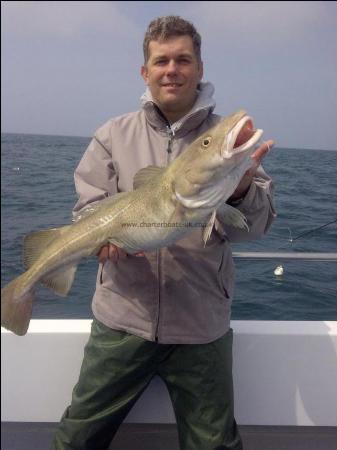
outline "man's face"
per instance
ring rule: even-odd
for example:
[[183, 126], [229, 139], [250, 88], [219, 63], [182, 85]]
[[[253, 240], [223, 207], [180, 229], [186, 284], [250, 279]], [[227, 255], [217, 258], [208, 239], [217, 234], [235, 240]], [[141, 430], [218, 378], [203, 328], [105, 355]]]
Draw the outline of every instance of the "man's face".
[[192, 107], [196, 99], [196, 94], [197, 85], [201, 80], [203, 73], [202, 63], [198, 60], [193, 47], [193, 43], [190, 36], [177, 36], [164, 41], [150, 41], [149, 46], [149, 58], [147, 64], [141, 68], [141, 73], [144, 80], [149, 87], [151, 93], [154, 101], [171, 122], [177, 120], [187, 113]]

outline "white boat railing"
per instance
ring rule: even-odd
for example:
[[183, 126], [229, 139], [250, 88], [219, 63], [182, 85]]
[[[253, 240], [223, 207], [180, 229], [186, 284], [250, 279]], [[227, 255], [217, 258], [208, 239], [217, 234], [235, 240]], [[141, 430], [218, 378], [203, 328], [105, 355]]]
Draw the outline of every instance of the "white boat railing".
[[324, 261], [333, 261], [337, 262], [337, 253], [331, 252], [233, 252], [233, 256], [235, 259], [250, 260], [298, 260], [315, 261], [319, 262]]

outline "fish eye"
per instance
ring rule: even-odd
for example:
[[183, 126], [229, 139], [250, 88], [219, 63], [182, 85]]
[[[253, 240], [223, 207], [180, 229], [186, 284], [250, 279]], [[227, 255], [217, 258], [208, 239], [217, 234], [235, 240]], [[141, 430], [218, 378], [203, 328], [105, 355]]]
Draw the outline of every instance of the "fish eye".
[[204, 139], [203, 139], [202, 143], [202, 147], [207, 148], [210, 144], [212, 139], [209, 135], [209, 137], [207, 137]]

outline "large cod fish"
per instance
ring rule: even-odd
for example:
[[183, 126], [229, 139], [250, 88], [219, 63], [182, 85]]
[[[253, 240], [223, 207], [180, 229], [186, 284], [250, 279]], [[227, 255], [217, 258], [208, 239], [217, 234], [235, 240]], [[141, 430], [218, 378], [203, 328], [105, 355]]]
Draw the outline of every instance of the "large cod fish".
[[[225, 204], [226, 200], [232, 195], [244, 174], [253, 164], [251, 156], [262, 136], [262, 130], [252, 130], [247, 141], [238, 146], [238, 136], [248, 122], [253, 123], [245, 111], [240, 110], [222, 120], [190, 144], [187, 149], [166, 167], [162, 168], [152, 166], [139, 170], [134, 179], [134, 191], [120, 193], [96, 203], [91, 204], [81, 210], [77, 219], [73, 224], [57, 228], [34, 232], [24, 238], [23, 262], [27, 270], [4, 287], [1, 292], [1, 325], [19, 335], [25, 335], [30, 322], [35, 288], [39, 282], [61, 296], [66, 296], [71, 287], [78, 264], [81, 259], [96, 255], [101, 247], [109, 242], [114, 244], [131, 254], [142, 251], [152, 250], [169, 245], [191, 231], [194, 224], [204, 223], [203, 238], [206, 243], [211, 232], [217, 212], [221, 212], [221, 216], [224, 221], [238, 227], [247, 228], [246, 220], [240, 211]], [[135, 226], [142, 223], [151, 224], [165, 224], [165, 226]]]

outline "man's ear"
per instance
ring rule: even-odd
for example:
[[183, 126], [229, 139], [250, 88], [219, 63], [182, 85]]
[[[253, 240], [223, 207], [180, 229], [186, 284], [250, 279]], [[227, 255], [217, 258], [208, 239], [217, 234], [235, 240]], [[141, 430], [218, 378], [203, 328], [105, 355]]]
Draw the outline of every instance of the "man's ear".
[[144, 80], [146, 85], [148, 85], [148, 72], [147, 67], [143, 65], [142, 67], [141, 65], [141, 75]]
[[202, 80], [203, 76], [203, 63], [201, 60], [199, 63], [199, 83]]

